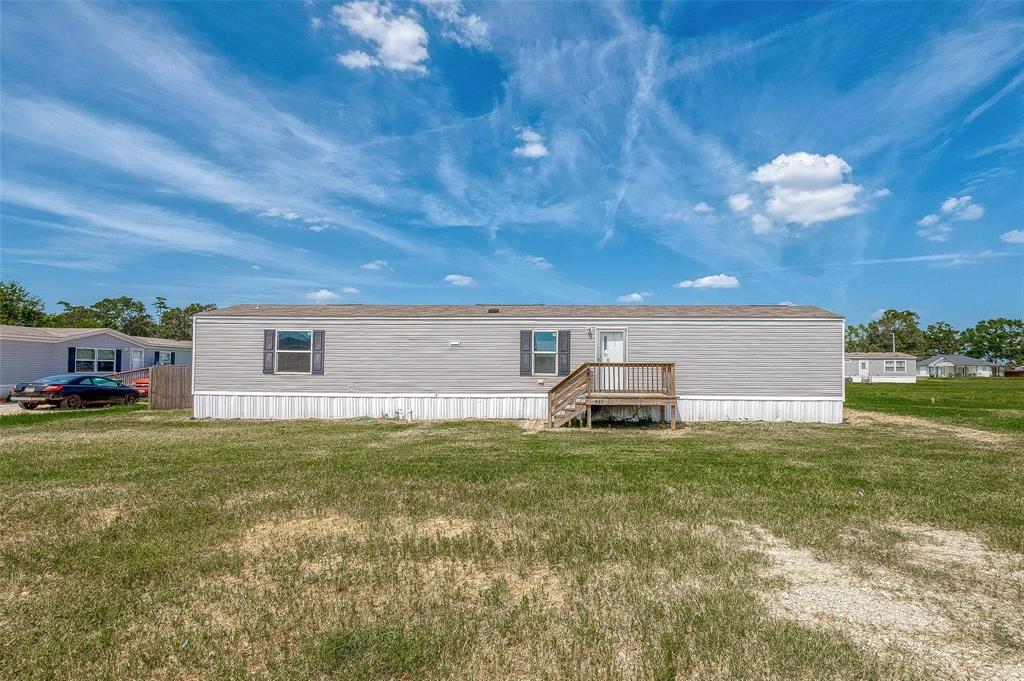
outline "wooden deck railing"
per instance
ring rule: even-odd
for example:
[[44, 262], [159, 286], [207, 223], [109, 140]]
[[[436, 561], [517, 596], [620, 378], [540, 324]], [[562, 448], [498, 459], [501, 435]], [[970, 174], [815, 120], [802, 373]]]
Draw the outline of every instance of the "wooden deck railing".
[[143, 368], [124, 371], [108, 374], [107, 378], [119, 381], [130, 386], [134, 381], [141, 379], [149, 379], [150, 375], [150, 367]]
[[589, 419], [589, 409], [592, 404], [672, 404], [674, 425], [674, 407], [676, 396], [674, 363], [627, 362], [623, 363], [584, 363], [549, 390], [549, 425], [553, 427], [565, 423], [586, 411]]

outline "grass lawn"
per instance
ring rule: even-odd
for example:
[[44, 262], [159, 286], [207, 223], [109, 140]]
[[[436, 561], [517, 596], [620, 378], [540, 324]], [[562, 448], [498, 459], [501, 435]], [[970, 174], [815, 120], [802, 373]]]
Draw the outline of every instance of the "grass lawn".
[[82, 417], [0, 417], [0, 678], [270, 678], [833, 679], [1020, 678], [1024, 671], [1024, 465], [1020, 433], [996, 432], [953, 438], [928, 428], [878, 422], [862, 425], [708, 424], [667, 431], [530, 432], [513, 423], [270, 422], [193, 422], [182, 412], [117, 411]]
[[940, 421], [996, 430], [1024, 433], [1024, 379], [1012, 378], [920, 378], [916, 384], [847, 383], [846, 407], [850, 408], [932, 418]]

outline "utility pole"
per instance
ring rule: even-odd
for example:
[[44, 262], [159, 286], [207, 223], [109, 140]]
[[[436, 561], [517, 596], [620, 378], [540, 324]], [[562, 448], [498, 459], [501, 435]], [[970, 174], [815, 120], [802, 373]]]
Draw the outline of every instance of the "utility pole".
[[896, 351], [896, 345], [895, 332], [893, 329], [892, 334], [892, 352], [895, 353]]

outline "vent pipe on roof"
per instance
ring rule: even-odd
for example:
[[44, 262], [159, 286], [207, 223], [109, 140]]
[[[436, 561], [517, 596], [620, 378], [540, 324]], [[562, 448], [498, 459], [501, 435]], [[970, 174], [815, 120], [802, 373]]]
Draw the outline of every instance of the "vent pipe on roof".
[[491, 307], [486, 311], [489, 313], [497, 313], [501, 310], [497, 307]]

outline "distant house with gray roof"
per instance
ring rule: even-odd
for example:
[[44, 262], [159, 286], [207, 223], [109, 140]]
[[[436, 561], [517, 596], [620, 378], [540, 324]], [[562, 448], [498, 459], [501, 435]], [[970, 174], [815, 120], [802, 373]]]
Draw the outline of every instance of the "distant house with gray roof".
[[845, 352], [844, 372], [846, 379], [853, 382], [915, 383], [917, 378], [917, 358], [911, 354], [896, 352]]
[[66, 373], [105, 374], [144, 368], [157, 364], [191, 365], [192, 342], [158, 338], [131, 336], [108, 328], [59, 328], [0, 325], [0, 391], [5, 395], [8, 388], [18, 383], [30, 381], [47, 376]]
[[990, 377], [1003, 375], [1003, 367], [997, 364], [983, 360], [956, 354], [949, 354], [945, 355], [935, 355], [918, 361], [918, 375], [924, 377], [948, 377], [961, 376]]

